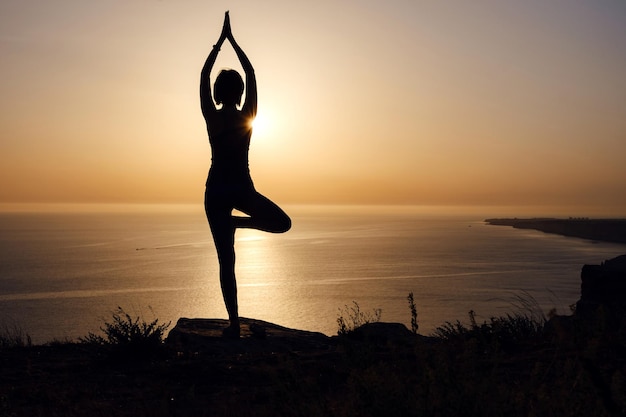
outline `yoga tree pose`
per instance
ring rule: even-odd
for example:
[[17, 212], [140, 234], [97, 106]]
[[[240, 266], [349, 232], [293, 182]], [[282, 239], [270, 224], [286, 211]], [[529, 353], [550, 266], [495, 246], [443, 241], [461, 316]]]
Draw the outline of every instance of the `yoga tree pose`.
[[[290, 229], [291, 221], [285, 212], [274, 203], [256, 191], [249, 172], [248, 153], [252, 130], [252, 123], [257, 113], [257, 89], [254, 70], [246, 55], [235, 40], [231, 31], [229, 15], [226, 11], [222, 32], [217, 42], [208, 56], [201, 72], [200, 89], [201, 108], [206, 122], [212, 154], [212, 161], [206, 184], [204, 206], [217, 252], [220, 269], [220, 282], [230, 324], [224, 331], [224, 336], [238, 338], [240, 333], [235, 268], [234, 234], [237, 228], [250, 228], [275, 233], [283, 233]], [[235, 70], [222, 70], [217, 76], [212, 93], [210, 82], [210, 74], [222, 45], [226, 39], [230, 42], [245, 72], [245, 102], [240, 106], [244, 88], [242, 77]], [[233, 208], [248, 216], [233, 216]]]

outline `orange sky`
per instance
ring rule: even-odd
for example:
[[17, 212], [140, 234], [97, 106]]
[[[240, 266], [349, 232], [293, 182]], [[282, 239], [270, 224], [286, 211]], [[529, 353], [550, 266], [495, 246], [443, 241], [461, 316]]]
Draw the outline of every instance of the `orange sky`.
[[[619, 1], [572, 2], [568, 0], [488, 1], [364, 1], [336, 2], [240, 1], [56, 0], [4, 0], [0, 5], [0, 203], [31, 202], [202, 202], [203, 187], [210, 161], [210, 150], [198, 100], [198, 73], [210, 48], [219, 35], [224, 10], [230, 10], [234, 34], [254, 64], [259, 86], [259, 125], [252, 138], [251, 169], [258, 190], [280, 203], [547, 205], [569, 207], [572, 215], [584, 215], [589, 206], [595, 211], [626, 216], [626, 3]], [[224, 50], [215, 67], [239, 67], [231, 50]]]

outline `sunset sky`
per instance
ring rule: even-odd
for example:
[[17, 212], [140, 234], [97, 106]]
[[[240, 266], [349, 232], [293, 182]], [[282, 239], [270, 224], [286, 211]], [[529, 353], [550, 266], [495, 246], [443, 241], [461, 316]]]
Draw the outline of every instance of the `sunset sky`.
[[[207, 54], [219, 36], [225, 10], [230, 10], [233, 32], [255, 67], [259, 91], [259, 116], [250, 151], [251, 170], [257, 189], [281, 204], [300, 203], [459, 205], [538, 205], [572, 207], [572, 214], [584, 215], [590, 206], [597, 212], [626, 216], [626, 2], [619, 0], [349, 1], [87, 0], [1, 0], [0, 11], [0, 203], [59, 202], [201, 203], [211, 154], [198, 99], [199, 73]], [[230, 46], [223, 48], [215, 68], [240, 68]]]

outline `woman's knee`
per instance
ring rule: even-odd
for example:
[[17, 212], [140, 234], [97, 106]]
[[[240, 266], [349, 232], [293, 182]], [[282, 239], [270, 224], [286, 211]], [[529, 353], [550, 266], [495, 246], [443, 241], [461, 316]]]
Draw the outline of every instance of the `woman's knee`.
[[292, 225], [292, 223], [290, 217], [286, 214], [283, 213], [283, 215], [279, 225], [279, 233], [283, 233], [289, 231]]
[[279, 215], [273, 216], [267, 223], [266, 229], [270, 232], [275, 233], [284, 233], [290, 230], [292, 224], [289, 216], [281, 211]]
[[283, 233], [289, 230], [292, 224], [290, 218], [280, 207], [264, 196], [258, 193], [256, 193], [254, 197], [254, 202], [246, 205], [242, 207], [244, 212], [251, 216], [250, 218], [254, 228], [273, 233]]

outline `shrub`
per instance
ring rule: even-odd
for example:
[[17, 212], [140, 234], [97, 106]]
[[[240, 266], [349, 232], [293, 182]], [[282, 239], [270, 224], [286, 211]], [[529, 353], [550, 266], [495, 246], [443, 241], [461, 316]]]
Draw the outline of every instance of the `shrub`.
[[153, 353], [162, 345], [165, 333], [171, 323], [159, 324], [159, 320], [155, 319], [149, 323], [143, 320], [140, 316], [133, 318], [119, 306], [116, 311], [112, 313], [112, 321], [103, 323], [105, 325], [99, 329], [104, 333], [104, 337], [90, 332], [85, 338], [79, 338], [80, 343], [92, 344], [104, 346], [113, 346], [128, 353]]
[[339, 315], [337, 319], [338, 329], [338, 335], [345, 335], [351, 332], [365, 324], [375, 322], [379, 322], [382, 314], [382, 309], [375, 309], [370, 313], [361, 311], [359, 304], [354, 300], [352, 306], [345, 305], [344, 309], [339, 309]]
[[546, 321], [530, 315], [518, 313], [497, 317], [491, 317], [489, 321], [485, 321], [480, 324], [477, 323], [474, 311], [470, 311], [469, 314], [470, 323], [469, 327], [456, 320], [456, 323], [447, 322], [435, 330], [434, 336], [446, 340], [459, 340], [476, 339], [480, 344], [506, 348], [515, 347], [518, 343], [528, 341], [542, 333]]
[[31, 346], [32, 342], [31, 338], [19, 325], [15, 323], [11, 324], [3, 323], [0, 327], [0, 349], [18, 347]]

